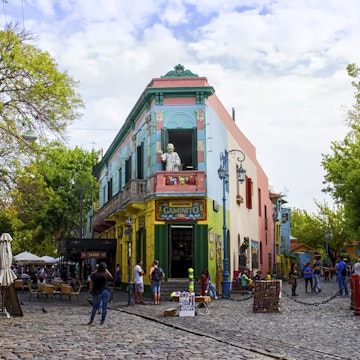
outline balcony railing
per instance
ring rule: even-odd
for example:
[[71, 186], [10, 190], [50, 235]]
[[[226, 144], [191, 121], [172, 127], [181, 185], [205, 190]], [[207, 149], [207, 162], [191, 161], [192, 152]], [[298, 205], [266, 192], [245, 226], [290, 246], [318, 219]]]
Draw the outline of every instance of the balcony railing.
[[123, 202], [123, 194], [124, 193], [120, 192], [114, 196], [103, 206], [96, 212], [94, 213], [92, 221], [93, 225], [95, 225], [99, 224], [103, 222], [110, 216], [120, 209], [121, 209]]
[[131, 179], [125, 186], [123, 190], [123, 205], [124, 205], [130, 202], [140, 202], [145, 201], [147, 192], [147, 180]]
[[198, 193], [206, 193], [205, 180], [205, 171], [200, 171], [194, 170], [192, 171], [182, 171], [172, 172], [160, 171], [156, 173], [156, 180], [154, 186], [154, 193], [187, 193], [191, 194]]

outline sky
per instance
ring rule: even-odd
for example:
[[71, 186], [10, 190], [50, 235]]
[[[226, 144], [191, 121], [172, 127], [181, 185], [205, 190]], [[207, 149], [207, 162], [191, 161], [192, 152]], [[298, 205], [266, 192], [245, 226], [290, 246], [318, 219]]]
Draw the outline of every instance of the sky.
[[151, 79], [164, 75], [178, 64], [207, 79], [230, 114], [234, 108], [237, 125], [257, 149], [257, 158], [268, 177], [271, 191], [283, 194], [288, 206], [316, 213], [315, 201], [332, 205], [331, 199], [322, 192], [324, 173], [321, 163], [323, 154], [331, 154], [331, 142], [342, 140], [348, 129], [345, 122], [347, 110], [354, 103], [354, 89], [345, 68], [349, 63], [356, 63], [359, 67], [360, 37], [360, 1], [356, 0], [252, 0], [24, 0], [2, 0], [1, 28], [9, 22], [18, 22], [37, 36], [36, 46], [50, 53], [57, 63], [59, 71], [66, 72], [81, 85], [78, 90], [86, 104], [82, 118], [71, 126], [68, 133], [68, 146], [106, 151], [141, 94]]

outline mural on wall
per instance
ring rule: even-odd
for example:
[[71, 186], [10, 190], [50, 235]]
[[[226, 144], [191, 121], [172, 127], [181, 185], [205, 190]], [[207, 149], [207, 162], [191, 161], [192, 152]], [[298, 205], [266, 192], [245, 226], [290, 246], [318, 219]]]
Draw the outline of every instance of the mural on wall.
[[184, 176], [180, 175], [182, 176], [165, 176], [165, 184], [168, 185], [196, 185], [197, 183], [197, 176]]

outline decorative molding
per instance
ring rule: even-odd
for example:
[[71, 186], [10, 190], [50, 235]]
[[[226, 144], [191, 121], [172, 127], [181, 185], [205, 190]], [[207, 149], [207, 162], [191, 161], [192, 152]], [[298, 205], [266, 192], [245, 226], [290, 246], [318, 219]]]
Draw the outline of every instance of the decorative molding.
[[158, 110], [156, 112], [155, 110], [156, 118], [156, 122], [162, 122], [163, 120], [164, 111]]
[[197, 109], [196, 112], [197, 117], [197, 121], [202, 122], [204, 121], [205, 115], [205, 111], [202, 109]]
[[170, 78], [185, 77], [199, 77], [198, 75], [193, 73], [189, 70], [185, 70], [184, 66], [180, 64], [179, 64], [174, 67], [174, 70], [172, 70], [168, 72], [163, 76], [161, 76], [161, 78], [165, 78], [172, 77]]
[[156, 105], [163, 105], [163, 97], [164, 99], [163, 93], [156, 93], [155, 96]]

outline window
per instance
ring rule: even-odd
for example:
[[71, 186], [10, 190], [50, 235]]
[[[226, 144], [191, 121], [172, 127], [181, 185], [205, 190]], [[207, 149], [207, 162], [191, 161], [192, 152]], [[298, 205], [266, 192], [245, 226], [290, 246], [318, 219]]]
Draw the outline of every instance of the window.
[[246, 206], [248, 209], [252, 209], [252, 190], [253, 184], [251, 178], [246, 177]]
[[261, 206], [262, 208], [261, 201], [261, 190], [262, 189], [258, 188], [258, 212], [259, 212], [258, 214], [261, 218], [262, 213], [261, 212]]
[[103, 186], [102, 191], [102, 202], [101, 206], [104, 206], [102, 205], [106, 204], [107, 201], [106, 196], [106, 186]]
[[129, 158], [125, 160], [125, 184], [130, 181], [131, 177], [131, 155]]
[[175, 151], [179, 154], [181, 160], [182, 166], [182, 170], [197, 170], [197, 129], [162, 129], [162, 147], [163, 151], [166, 151], [166, 147], [168, 143], [172, 143], [175, 147]]
[[112, 190], [112, 186], [113, 180], [112, 178], [109, 180], [108, 181], [107, 187], [108, 193], [107, 191], [108, 195], [107, 199], [109, 200], [111, 199], [113, 194]]
[[122, 170], [121, 166], [118, 170], [118, 185], [119, 183], [118, 189], [119, 193], [122, 189]]
[[137, 147], [137, 151], [136, 153], [137, 157], [136, 157], [137, 175], [137, 179], [144, 179], [144, 144], [142, 143], [141, 145]]

